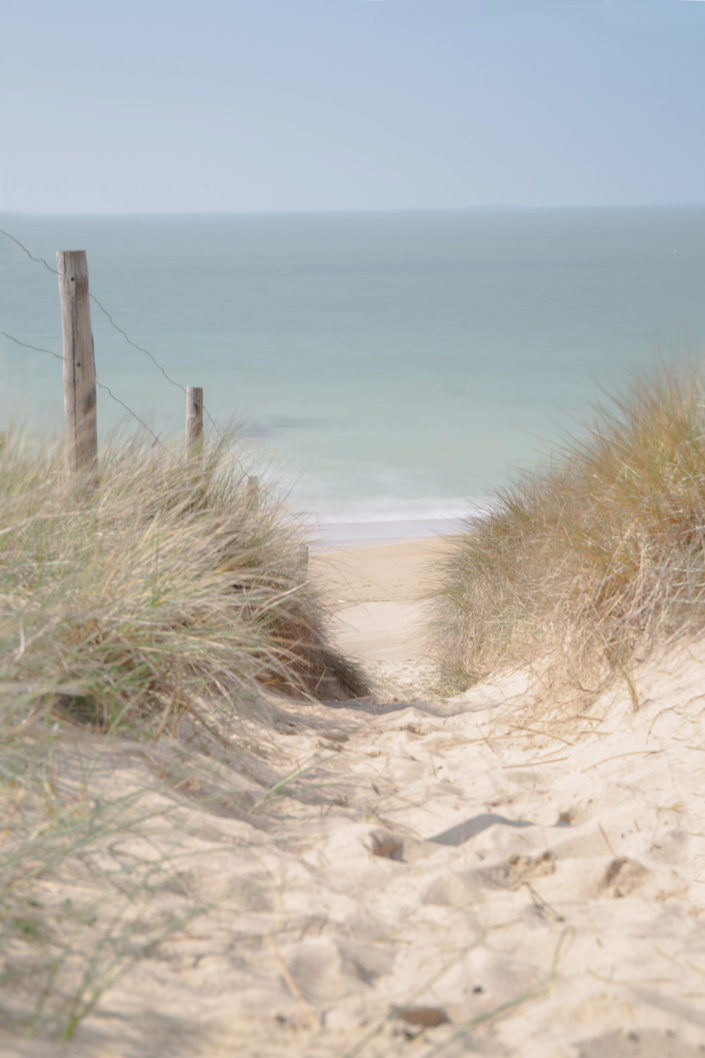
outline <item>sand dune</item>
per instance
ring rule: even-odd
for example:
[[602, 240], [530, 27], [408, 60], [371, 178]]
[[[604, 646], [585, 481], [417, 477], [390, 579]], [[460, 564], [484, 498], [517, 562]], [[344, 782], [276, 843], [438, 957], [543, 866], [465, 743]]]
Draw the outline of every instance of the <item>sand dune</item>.
[[[314, 560], [313, 577], [326, 578], [328, 599], [338, 610], [338, 641], [368, 665], [387, 690], [386, 699], [328, 705], [270, 700], [250, 703], [230, 748], [204, 745], [203, 737], [144, 745], [118, 740], [97, 747], [88, 735], [60, 738], [55, 761], [66, 781], [103, 798], [143, 790], [134, 809], [149, 815], [122, 838], [126, 855], [154, 859], [153, 893], [139, 911], [135, 933], [145, 934], [167, 909], [185, 921], [122, 973], [66, 1046], [0, 1037], [0, 1052], [8, 1055], [107, 1056], [371, 1058], [471, 1054], [525, 1058], [688, 1058], [705, 1052], [705, 643], [655, 661], [636, 674], [641, 707], [635, 712], [627, 688], [617, 687], [584, 716], [542, 731], [527, 722], [523, 677], [514, 675], [447, 700], [423, 694], [429, 661], [421, 630], [430, 563], [444, 544], [438, 541], [323, 556]], [[91, 871], [57, 889], [57, 899], [91, 890]]]

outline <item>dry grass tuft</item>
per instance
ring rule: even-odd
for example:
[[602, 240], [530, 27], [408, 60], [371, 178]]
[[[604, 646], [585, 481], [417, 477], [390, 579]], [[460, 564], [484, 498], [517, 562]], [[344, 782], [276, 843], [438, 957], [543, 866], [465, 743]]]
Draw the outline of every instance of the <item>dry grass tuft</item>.
[[109, 731], [151, 718], [161, 727], [191, 709], [194, 699], [208, 697], [225, 712], [255, 683], [314, 694], [338, 664], [325, 648], [318, 606], [306, 582], [297, 533], [267, 496], [255, 500], [226, 444], [217, 444], [188, 462], [134, 442], [110, 448], [102, 458], [98, 492], [67, 488], [60, 452], [38, 453], [21, 437], [8, 436], [0, 451], [0, 683], [7, 697], [12, 691]]
[[102, 455], [97, 491], [67, 482], [61, 450], [39, 451], [23, 435], [9, 434], [0, 441], [0, 1029], [68, 1039], [122, 971], [203, 909], [184, 901], [172, 909], [169, 896], [177, 873], [174, 864], [141, 853], [159, 819], [143, 800], [148, 788], [118, 797], [107, 793], [87, 775], [83, 789], [74, 790], [61, 763], [68, 745], [87, 739], [98, 756], [108, 737], [118, 732], [142, 738], [176, 732], [183, 717], [223, 736], [245, 702], [251, 707], [262, 684], [301, 695], [326, 694], [342, 683], [354, 692], [366, 690], [360, 671], [326, 649], [319, 606], [307, 582], [298, 534], [267, 495], [254, 496], [227, 443], [217, 444], [184, 461], [137, 442], [116, 444]]
[[494, 513], [459, 536], [445, 565], [445, 583], [436, 616], [444, 678], [456, 686], [475, 682], [504, 668], [533, 664], [541, 681], [557, 681], [592, 696], [617, 674], [625, 677], [637, 702], [630, 674], [633, 663], [661, 643], [701, 633], [705, 627], [705, 393], [700, 373], [660, 369], [651, 378], [637, 377], [628, 393], [599, 412], [585, 440], [571, 440], [548, 469], [523, 477], [501, 495]]

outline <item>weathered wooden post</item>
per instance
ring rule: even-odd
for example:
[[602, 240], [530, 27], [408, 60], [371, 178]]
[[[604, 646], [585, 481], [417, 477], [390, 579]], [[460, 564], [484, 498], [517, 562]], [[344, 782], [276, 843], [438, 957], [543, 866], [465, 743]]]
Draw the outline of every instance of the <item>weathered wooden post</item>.
[[188, 387], [186, 402], [186, 446], [188, 454], [197, 454], [201, 445], [203, 433], [203, 387]]
[[82, 251], [57, 251], [57, 264], [61, 302], [63, 342], [63, 368], [67, 464], [70, 472], [76, 474], [87, 471], [87, 483], [97, 485], [97, 428], [96, 383], [93, 340], [91, 325], [86, 252]]

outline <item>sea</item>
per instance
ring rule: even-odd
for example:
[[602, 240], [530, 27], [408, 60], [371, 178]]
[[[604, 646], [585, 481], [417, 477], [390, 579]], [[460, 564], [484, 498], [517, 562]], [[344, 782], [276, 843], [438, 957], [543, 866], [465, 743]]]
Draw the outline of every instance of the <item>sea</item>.
[[695, 207], [548, 209], [509, 208], [396, 212], [71, 216], [0, 214], [0, 428], [20, 423], [39, 437], [61, 434], [63, 415], [60, 314], [55, 251], [84, 248], [89, 269], [101, 439], [120, 431], [151, 431], [177, 451], [183, 443], [186, 386], [203, 386], [210, 433], [238, 426], [241, 459], [250, 471], [267, 479], [316, 538], [334, 544], [375, 542], [449, 531], [487, 507], [515, 476], [553, 458], [568, 436], [581, 435], [598, 406], [626, 391], [635, 373], [649, 373], [657, 363], [699, 362], [705, 345], [705, 206]]

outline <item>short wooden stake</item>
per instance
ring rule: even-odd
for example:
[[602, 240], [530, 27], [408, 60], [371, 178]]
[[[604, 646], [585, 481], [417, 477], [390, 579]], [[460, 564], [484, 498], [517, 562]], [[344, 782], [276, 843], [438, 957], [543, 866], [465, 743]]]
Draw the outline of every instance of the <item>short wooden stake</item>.
[[96, 383], [93, 337], [91, 326], [87, 262], [85, 251], [57, 251], [57, 267], [59, 279], [63, 340], [63, 368], [67, 464], [70, 472], [76, 474], [89, 470], [88, 479], [92, 485], [97, 485], [97, 428]]
[[202, 441], [203, 431], [203, 387], [188, 387], [186, 402], [186, 447], [188, 453], [193, 454], [198, 450]]

